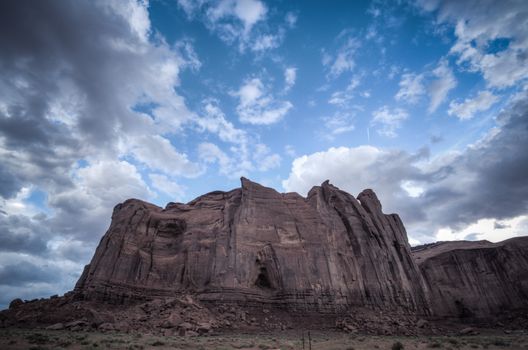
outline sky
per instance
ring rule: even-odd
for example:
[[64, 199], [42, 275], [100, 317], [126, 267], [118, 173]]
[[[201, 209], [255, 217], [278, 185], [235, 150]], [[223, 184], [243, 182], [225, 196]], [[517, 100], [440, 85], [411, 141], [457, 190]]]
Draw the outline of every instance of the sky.
[[70, 291], [109, 225], [113, 207], [128, 198], [138, 198], [162, 206], [171, 201], [188, 202], [202, 193], [239, 187], [241, 175], [282, 192], [305, 193], [326, 180], [355, 196], [364, 188], [374, 188], [386, 213], [400, 213], [412, 245], [442, 240], [502, 240], [528, 233], [528, 4], [525, 0], [311, 1], [217, 0], [132, 0], [54, 1], [9, 0], [0, 2], [0, 309], [18, 296], [26, 300]]

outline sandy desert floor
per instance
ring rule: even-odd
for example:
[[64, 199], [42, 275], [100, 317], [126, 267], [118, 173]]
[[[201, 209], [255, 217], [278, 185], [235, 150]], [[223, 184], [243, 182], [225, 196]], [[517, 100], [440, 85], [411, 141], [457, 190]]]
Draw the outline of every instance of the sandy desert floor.
[[[65, 331], [10, 329], [0, 329], [0, 349], [30, 349], [34, 350], [55, 349], [201, 349], [205, 350], [214, 349], [253, 349], [257, 350], [270, 349], [303, 349], [302, 332], [289, 331], [273, 333], [251, 334], [234, 333], [230, 334], [215, 334], [198, 337], [184, 337], [172, 336], [168, 337], [120, 333], [71, 332]], [[401, 337], [385, 336], [364, 336], [341, 333], [311, 331], [311, 350], [322, 349], [328, 350], [337, 349], [349, 350], [356, 349], [460, 349], [528, 349], [528, 333], [520, 332], [509, 334], [493, 334], [466, 336]], [[307, 333], [305, 333], [304, 349], [310, 349]]]

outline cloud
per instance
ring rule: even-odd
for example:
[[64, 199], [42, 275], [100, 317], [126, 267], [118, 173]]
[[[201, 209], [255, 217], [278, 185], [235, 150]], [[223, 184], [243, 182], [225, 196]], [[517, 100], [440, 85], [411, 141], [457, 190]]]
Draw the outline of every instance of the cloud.
[[289, 28], [294, 28], [297, 22], [298, 16], [295, 14], [291, 12], [288, 12], [285, 17], [285, 20]]
[[44, 223], [62, 239], [73, 238], [93, 243], [97, 242], [110, 223], [110, 218], [113, 207], [118, 203], [130, 198], [146, 199], [152, 197], [152, 193], [141, 177], [135, 166], [125, 161], [116, 161], [104, 160], [76, 170], [73, 174], [73, 185], [68, 189], [63, 189], [59, 192], [49, 194], [48, 206], [53, 209], [54, 215], [49, 217]]
[[[349, 72], [353, 70], [356, 64], [354, 59], [357, 51], [361, 45], [360, 41], [356, 38], [351, 37], [347, 37], [344, 43], [339, 47], [334, 55], [329, 54], [325, 51], [323, 51], [323, 58], [322, 62], [325, 67], [328, 71], [328, 76], [332, 78], [336, 78], [345, 72]], [[343, 33], [342, 32], [338, 38], [342, 37], [346, 34]]]
[[237, 44], [240, 52], [244, 52], [248, 48], [254, 52], [261, 53], [268, 50], [274, 49], [280, 46], [284, 38], [285, 34], [287, 28], [293, 28], [297, 17], [291, 13], [287, 14], [283, 22], [274, 26], [269, 23], [268, 16], [273, 13], [264, 2], [257, 0], [222, 0], [218, 1], [202, 0], [196, 1], [182, 0], [178, 0], [178, 4], [190, 20], [195, 19], [201, 20], [210, 31], [218, 35], [220, 39], [229, 44]]
[[285, 91], [287, 91], [291, 89], [295, 84], [297, 75], [297, 68], [293, 67], [289, 67], [285, 69], [284, 73], [285, 87]]
[[397, 135], [396, 130], [400, 128], [403, 121], [404, 121], [408, 118], [408, 114], [404, 109], [396, 108], [391, 110], [388, 106], [383, 106], [377, 110], [372, 113], [373, 117], [371, 121], [372, 125], [381, 127], [376, 131], [381, 135], [389, 137], [396, 137]]
[[[285, 190], [306, 194], [311, 187], [327, 179], [341, 188], [355, 195], [365, 188], [374, 188], [387, 211], [400, 213], [411, 236], [422, 243], [450, 237], [461, 239], [470, 233], [478, 232], [480, 239], [500, 240], [515, 235], [527, 234], [519, 229], [502, 232], [493, 229], [495, 220], [518, 220], [524, 222], [521, 218], [528, 215], [528, 152], [528, 133], [528, 100], [527, 91], [518, 94], [497, 117], [497, 126], [476, 143], [457, 153], [448, 153], [430, 160], [427, 148], [413, 155], [404, 151], [384, 149], [368, 146], [331, 148], [325, 151], [299, 157], [293, 161], [289, 176], [282, 183]], [[492, 229], [463, 231], [471, 225], [484, 225], [484, 220], [490, 220]]]
[[254, 162], [259, 171], [267, 171], [276, 168], [280, 165], [281, 159], [280, 155], [276, 154], [271, 154], [271, 151], [269, 147], [263, 144], [257, 144], [255, 151], [253, 155]]
[[225, 115], [220, 108], [217, 100], [207, 99], [203, 101], [203, 110], [202, 117], [196, 120], [197, 127], [201, 131], [207, 131], [218, 135], [219, 139], [225, 142], [244, 144], [248, 143], [247, 135], [245, 131], [237, 128], [229, 121], [227, 120]]
[[48, 269], [43, 269], [35, 265], [28, 262], [23, 261], [16, 264], [12, 264], [0, 266], [0, 281], [2, 281], [1, 285], [20, 286], [27, 283], [44, 282], [49, 282], [58, 281], [60, 278], [60, 270], [56, 269], [52, 270]]
[[285, 145], [284, 149], [284, 153], [289, 156], [292, 157], [296, 157], [297, 153], [294, 147], [293, 146], [288, 144], [289, 145]]
[[234, 12], [238, 18], [240, 18], [244, 24], [246, 31], [250, 31], [252, 26], [259, 21], [264, 19], [268, 10], [266, 6], [261, 2], [257, 0], [237, 0], [235, 4]]
[[2, 243], [0, 247], [0, 251], [15, 252], [34, 254], [41, 254], [47, 251], [47, 240], [51, 237], [51, 233], [47, 227], [43, 223], [42, 217], [31, 218], [24, 215], [9, 215], [5, 214], [0, 214], [0, 240]]
[[229, 178], [234, 179], [244, 176], [248, 176], [251, 171], [255, 171], [266, 172], [279, 166], [281, 161], [280, 155], [271, 152], [270, 148], [264, 144], [260, 143], [253, 145], [242, 145], [236, 149], [229, 155], [221, 149], [218, 145], [208, 142], [202, 142], [198, 148], [200, 158], [207, 164], [217, 164], [219, 168], [219, 172]]
[[333, 115], [322, 118], [325, 128], [331, 135], [323, 135], [329, 139], [333, 139], [333, 136], [349, 132], [355, 129], [354, 122], [354, 118], [355, 114], [351, 112], [337, 111]]
[[205, 163], [210, 164], [218, 163], [219, 169], [219, 173], [231, 178], [235, 178], [246, 175], [252, 169], [252, 165], [250, 161], [246, 159], [238, 163], [233, 156], [233, 158], [229, 156], [216, 145], [209, 142], [205, 142], [200, 144], [198, 148], [199, 156]]
[[151, 169], [160, 170], [166, 173], [188, 177], [195, 177], [202, 174], [203, 170], [198, 164], [191, 162], [185, 154], [179, 152], [174, 148], [169, 140], [159, 135], [139, 136], [133, 141], [135, 144], [130, 151], [137, 160], [145, 164]]
[[413, 104], [417, 103], [421, 96], [425, 94], [426, 90], [423, 84], [423, 75], [421, 74], [407, 73], [403, 74], [399, 83], [399, 90], [395, 96], [395, 99], [399, 101], [404, 101], [408, 103]]
[[157, 190], [170, 196], [176, 200], [181, 201], [183, 197], [184, 191], [184, 187], [180, 185], [176, 182], [168, 177], [164, 175], [158, 174], [149, 174], [149, 178], [151, 182], [153, 187]]
[[238, 91], [232, 94], [240, 99], [236, 109], [239, 116], [239, 120], [243, 123], [266, 125], [273, 124], [281, 120], [293, 106], [289, 101], [278, 101], [270, 94], [266, 90], [262, 82], [259, 78], [253, 78], [245, 81]]
[[346, 90], [341, 90], [333, 92], [328, 102], [329, 104], [336, 105], [340, 107], [347, 107], [350, 101], [353, 99], [355, 91], [360, 84], [360, 77], [353, 77], [350, 82], [345, 89]]
[[438, 66], [434, 69], [432, 73], [437, 79], [430, 83], [428, 88], [430, 96], [430, 104], [428, 108], [428, 112], [431, 113], [435, 111], [446, 98], [448, 94], [452, 89], [456, 87], [457, 83], [456, 79], [452, 71], [449, 67], [447, 60], [444, 59], [439, 62]]
[[[310, 190], [312, 186], [317, 185], [328, 179], [333, 183], [352, 193], [358, 193], [365, 188], [371, 187], [373, 184], [377, 184], [379, 176], [383, 176], [384, 173], [380, 171], [371, 171], [372, 168], [377, 168], [384, 164], [390, 165], [383, 160], [391, 158], [390, 153], [371, 146], [360, 146], [355, 148], [341, 147], [334, 147], [330, 148], [326, 151], [318, 152], [308, 155], [304, 155], [295, 159], [292, 164], [291, 171], [288, 178], [281, 183], [286, 191], [296, 191], [304, 195]], [[394, 172], [394, 174], [407, 173], [407, 171], [403, 172]], [[397, 167], [398, 162], [391, 162]], [[397, 182], [394, 182], [394, 186], [398, 187]], [[387, 187], [392, 183], [387, 182]], [[405, 167], [409, 164], [406, 161]]]
[[[525, 28], [528, 24], [528, 15], [525, 2], [516, 0], [494, 1], [490, 0], [484, 1], [473, 0], [460, 2], [455, 0], [442, 1], [428, 0], [419, 0], [417, 4], [426, 11], [435, 11], [439, 24], [448, 23], [454, 25], [456, 41], [449, 52], [458, 57], [458, 64], [474, 72], [481, 72], [489, 87], [502, 88], [513, 86], [524, 80], [528, 77], [528, 33]], [[506, 44], [501, 47], [497, 44], [501, 42]]]
[[[222, 0], [216, 3], [216, 6], [212, 6], [207, 9], [207, 16], [211, 23], [217, 25], [221, 25], [221, 20], [228, 18], [235, 18], [239, 20], [243, 27], [243, 31], [238, 35], [247, 35], [256, 23], [265, 19], [267, 11], [267, 7], [260, 1], [256, 0]], [[199, 3], [199, 6], [205, 2]], [[184, 9], [190, 7], [184, 6]], [[229, 31], [229, 29], [224, 28], [225, 30]]]
[[[89, 2], [70, 6], [64, 3], [42, 4], [20, 1], [13, 7], [3, 3], [0, 40], [3, 52], [0, 58], [2, 70], [0, 122], [0, 140], [2, 172], [11, 185], [5, 192], [13, 196], [21, 186], [30, 183], [59, 194], [60, 189], [73, 185], [69, 175], [78, 160], [93, 157], [116, 157], [127, 153], [142, 136], [153, 138], [161, 129], [165, 133], [178, 133], [185, 124], [196, 118], [186, 107], [181, 96], [175, 94], [174, 86], [179, 83], [178, 74], [182, 68], [196, 66], [195, 58], [189, 63], [177, 44], [174, 50], [163, 41], [145, 42], [150, 31], [145, 24], [148, 17], [146, 6], [143, 2], [119, 2], [109, 3]], [[142, 104], [156, 105], [148, 114], [135, 111], [135, 107]], [[32, 26], [19, 26], [15, 23], [32, 21]], [[187, 43], [183, 51], [191, 52]]]
[[258, 36], [255, 40], [255, 41], [251, 47], [251, 50], [256, 52], [265, 51], [279, 47], [281, 43], [282, 39], [282, 37], [278, 35], [266, 34]]
[[460, 120], [464, 120], [471, 119], [476, 113], [488, 110], [489, 108], [499, 100], [499, 98], [490, 92], [486, 90], [480, 92], [477, 96], [472, 99], [469, 98], [460, 103], [455, 101], [452, 101], [449, 106], [448, 115], [456, 115]]

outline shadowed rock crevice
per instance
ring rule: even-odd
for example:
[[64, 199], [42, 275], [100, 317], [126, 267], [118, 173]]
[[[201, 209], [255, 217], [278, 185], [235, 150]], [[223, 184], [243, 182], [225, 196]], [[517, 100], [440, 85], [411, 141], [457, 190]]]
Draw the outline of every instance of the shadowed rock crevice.
[[273, 286], [270, 281], [267, 271], [265, 267], [261, 267], [260, 266], [259, 271], [257, 278], [255, 282], [255, 286], [262, 289], [274, 289]]

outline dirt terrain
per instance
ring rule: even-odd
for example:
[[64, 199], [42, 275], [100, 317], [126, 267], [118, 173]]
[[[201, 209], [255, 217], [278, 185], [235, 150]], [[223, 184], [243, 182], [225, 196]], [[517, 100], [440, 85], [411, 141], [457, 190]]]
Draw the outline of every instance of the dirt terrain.
[[[244, 349], [248, 350], [279, 349], [303, 349], [303, 333], [299, 331], [290, 331], [266, 333], [238, 333], [214, 334], [197, 337], [162, 336], [120, 333], [77, 332], [41, 330], [0, 329], [0, 349], [31, 349], [35, 350], [54, 349], [189, 349], [205, 350], [214, 349]], [[307, 331], [304, 332], [304, 349], [322, 349], [326, 350], [339, 349], [347, 350], [380, 349], [528, 349], [528, 333], [519, 331], [508, 334], [491, 331], [480, 330], [478, 335], [424, 336], [414, 337], [380, 336], [369, 336], [355, 335], [338, 332], [325, 332], [311, 331], [309, 340]]]

